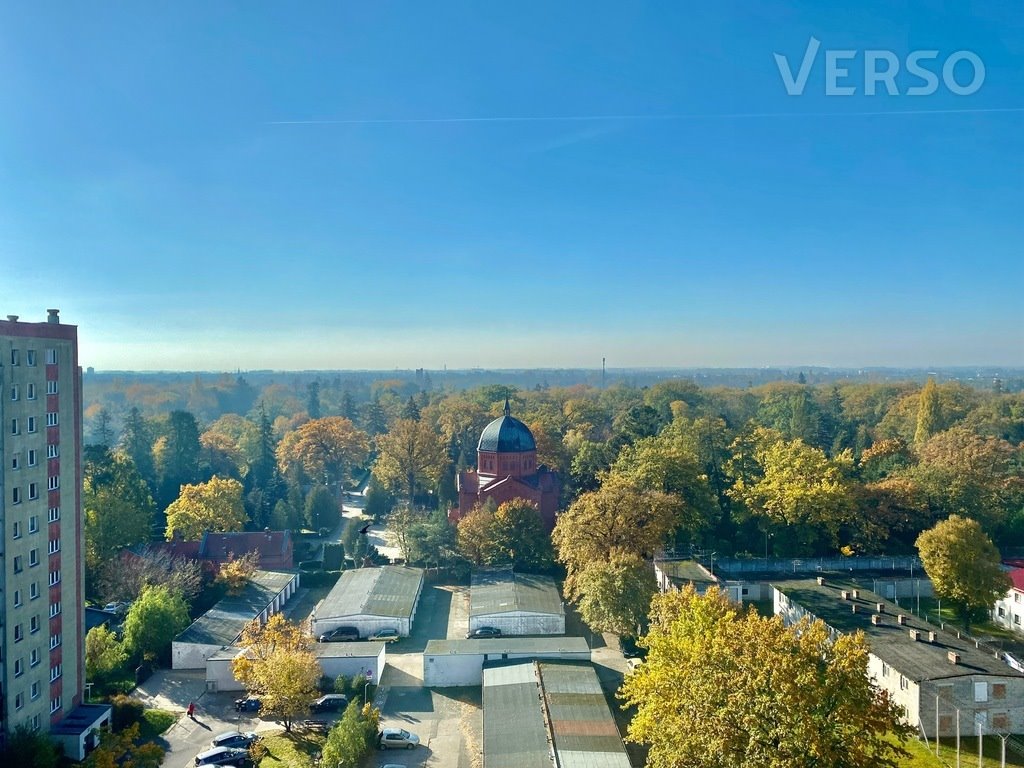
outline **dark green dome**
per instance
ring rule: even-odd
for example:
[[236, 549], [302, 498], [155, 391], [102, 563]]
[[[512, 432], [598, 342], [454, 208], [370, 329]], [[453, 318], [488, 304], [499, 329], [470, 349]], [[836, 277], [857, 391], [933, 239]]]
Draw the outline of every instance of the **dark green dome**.
[[483, 431], [478, 446], [478, 451], [509, 453], [536, 451], [536, 446], [534, 438], [528, 427], [522, 422], [510, 415], [510, 406], [506, 400], [505, 414], [487, 425]]

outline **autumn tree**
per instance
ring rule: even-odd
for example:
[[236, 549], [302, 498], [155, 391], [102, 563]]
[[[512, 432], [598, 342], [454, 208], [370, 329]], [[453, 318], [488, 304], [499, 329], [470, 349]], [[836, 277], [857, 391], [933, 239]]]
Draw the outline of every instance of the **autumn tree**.
[[513, 499], [498, 506], [494, 514], [491, 526], [488, 565], [511, 565], [515, 570], [532, 571], [543, 571], [550, 568], [554, 558], [550, 539], [536, 505], [523, 499]]
[[106, 729], [100, 731], [100, 745], [92, 750], [83, 763], [84, 768], [159, 768], [166, 750], [155, 742], [140, 740], [140, 724], [136, 723], [117, 733]]
[[965, 630], [969, 631], [972, 617], [975, 613], [988, 609], [1009, 590], [1011, 583], [1006, 573], [1001, 569], [999, 552], [976, 520], [953, 515], [921, 534], [917, 540], [917, 547], [926, 572], [932, 582], [936, 595], [953, 603], [963, 623]]
[[929, 377], [921, 392], [920, 397], [914, 441], [915, 445], [921, 446], [933, 435], [942, 429], [942, 419], [940, 398], [937, 386], [933, 378]]
[[428, 422], [398, 418], [387, 433], [377, 439], [379, 455], [373, 469], [374, 476], [386, 487], [393, 490], [400, 489], [412, 504], [416, 489], [425, 483], [437, 484], [449, 459], [443, 441]]
[[868, 645], [862, 633], [843, 635], [832, 641], [824, 623], [803, 621], [787, 628], [780, 617], [761, 618], [752, 607], [744, 614], [716, 588], [699, 597], [690, 586], [654, 597], [650, 631], [641, 643], [650, 649], [646, 661], [627, 676], [618, 696], [638, 711], [628, 727], [627, 740], [651, 745], [646, 765], [652, 768], [895, 768], [907, 754], [899, 744], [911, 731], [900, 719], [902, 710], [881, 690], [873, 687], [867, 675]]
[[477, 505], [463, 518], [458, 522], [456, 534], [458, 548], [461, 555], [474, 565], [484, 565], [490, 560], [493, 540], [492, 530], [494, 523], [494, 514], [496, 507], [491, 499], [489, 504]]
[[170, 591], [166, 586], [148, 586], [129, 609], [124, 622], [124, 645], [133, 656], [145, 658], [157, 658], [166, 654], [174, 637], [188, 626], [190, 622], [188, 608], [180, 594]]
[[347, 417], [333, 416], [308, 421], [286, 436], [277, 446], [277, 456], [282, 472], [287, 472], [291, 464], [300, 464], [309, 477], [330, 487], [347, 481], [353, 467], [361, 465], [365, 462], [369, 453], [369, 442], [367, 434], [358, 428]]
[[156, 508], [149, 488], [128, 457], [122, 454], [112, 454], [103, 448], [98, 451], [91, 449], [86, 456], [83, 481], [83, 495], [86, 565], [91, 575], [95, 575], [103, 564], [124, 548], [150, 540]]
[[597, 561], [587, 565], [576, 576], [574, 583], [575, 592], [579, 594], [578, 607], [581, 617], [591, 630], [597, 632], [610, 632], [620, 635], [638, 636], [646, 620], [652, 598], [657, 588], [652, 564], [633, 555], [614, 556], [610, 562]]
[[228, 561], [222, 564], [218, 571], [216, 579], [217, 583], [224, 584], [229, 594], [236, 595], [240, 594], [252, 578], [259, 565], [260, 557], [258, 551], [251, 551], [240, 557], [229, 557]]
[[242, 485], [238, 480], [215, 477], [207, 482], [182, 486], [179, 497], [167, 508], [167, 522], [166, 537], [169, 541], [176, 536], [189, 540], [196, 540], [206, 531], [222, 532], [227, 531], [239, 531], [244, 528], [246, 519], [242, 497]]
[[311, 649], [312, 640], [300, 627], [285, 620], [281, 614], [275, 614], [263, 626], [257, 621], [251, 622], [244, 630], [238, 645], [246, 649], [233, 660], [232, 667], [235, 678], [244, 684], [248, 690], [261, 696], [263, 716], [279, 718], [289, 733], [295, 720], [307, 712], [310, 701], [316, 697], [321, 668]]

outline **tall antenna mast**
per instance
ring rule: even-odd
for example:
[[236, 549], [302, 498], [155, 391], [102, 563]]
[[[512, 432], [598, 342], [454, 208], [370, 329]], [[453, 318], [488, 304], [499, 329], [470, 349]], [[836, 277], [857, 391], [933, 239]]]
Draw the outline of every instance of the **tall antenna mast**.
[[602, 375], [601, 384], [603, 390], [606, 385], [606, 358], [602, 356]]

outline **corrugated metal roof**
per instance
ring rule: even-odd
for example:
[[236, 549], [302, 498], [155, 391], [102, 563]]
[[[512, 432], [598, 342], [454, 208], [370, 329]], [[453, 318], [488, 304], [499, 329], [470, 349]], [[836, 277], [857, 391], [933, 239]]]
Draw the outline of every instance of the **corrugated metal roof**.
[[590, 649], [585, 638], [565, 636], [551, 636], [547, 637], [506, 637], [475, 639], [429, 640], [424, 651], [424, 655], [436, 655], [451, 654], [471, 655], [511, 653], [518, 654], [569, 653], [590, 654]]
[[546, 576], [515, 573], [510, 569], [478, 570], [473, 574], [470, 597], [470, 618], [503, 613], [522, 612], [563, 616], [564, 605], [552, 579]]
[[232, 645], [240, 635], [246, 624], [258, 616], [297, 576], [293, 573], [256, 570], [241, 594], [226, 596], [175, 638], [175, 642], [208, 645]]
[[703, 566], [693, 560], [665, 560], [656, 562], [657, 567], [671, 579], [682, 582], [691, 582], [696, 584], [705, 583], [717, 583], [717, 579]]
[[351, 616], [368, 615], [402, 618], [411, 617], [423, 580], [423, 569], [397, 566], [385, 566], [378, 568], [364, 568], [345, 572], [318, 608], [316, 614], [317, 620], [342, 618]]
[[483, 683], [484, 731], [484, 768], [532, 768], [536, 766], [551, 767], [553, 750], [559, 768], [630, 768], [630, 763], [595, 670], [589, 663], [558, 661], [526, 661], [485, 667]]

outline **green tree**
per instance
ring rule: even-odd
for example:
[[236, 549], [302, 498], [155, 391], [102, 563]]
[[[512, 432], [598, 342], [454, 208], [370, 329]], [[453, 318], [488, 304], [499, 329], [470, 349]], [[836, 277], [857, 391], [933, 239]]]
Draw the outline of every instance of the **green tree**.
[[262, 715], [279, 718], [289, 733], [294, 722], [308, 711], [310, 701], [315, 698], [322, 671], [318, 662], [311, 650], [312, 640], [300, 627], [287, 621], [279, 614], [275, 614], [263, 625], [256, 621], [250, 623], [244, 630], [239, 644], [247, 650], [232, 661], [233, 674], [249, 691], [259, 694], [262, 700]]
[[198, 425], [193, 414], [187, 411], [176, 411], [169, 413], [163, 428], [164, 434], [155, 442], [153, 450], [159, 478], [158, 503], [164, 507], [174, 499], [181, 485], [195, 483], [200, 480], [200, 462], [202, 450]]
[[443, 440], [426, 420], [397, 419], [386, 435], [379, 436], [377, 442], [379, 455], [373, 469], [373, 474], [381, 484], [392, 490], [401, 490], [411, 504], [414, 500], [416, 489], [425, 483], [436, 484], [449, 460]]
[[338, 523], [340, 519], [340, 508], [338, 502], [325, 486], [315, 486], [306, 498], [305, 513], [306, 522], [313, 530], [317, 531], [322, 527], [333, 529]]
[[627, 676], [619, 695], [626, 704], [638, 707], [629, 726], [627, 740], [650, 744], [647, 765], [651, 768], [895, 768], [907, 754], [898, 743], [911, 732], [900, 720], [901, 710], [882, 689], [874, 689], [867, 675], [868, 646], [862, 633], [840, 636], [833, 642], [824, 623], [803, 621], [792, 627], [784, 627], [781, 617], [761, 618], [752, 607], [744, 615], [716, 588], [700, 597], [689, 587], [654, 597], [650, 632], [641, 642], [650, 649], [646, 661]]
[[969, 631], [973, 614], [989, 608], [1010, 589], [1011, 581], [1001, 568], [999, 552], [977, 521], [953, 515], [921, 534], [917, 540], [917, 547], [926, 572], [932, 582], [936, 595], [951, 602], [955, 605], [966, 630]]
[[153, 457], [153, 436], [150, 428], [137, 407], [132, 407], [126, 420], [120, 443], [121, 449], [129, 457], [139, 473], [150, 487], [151, 491], [156, 489], [156, 475]]
[[197, 539], [206, 531], [239, 531], [244, 528], [246, 519], [242, 497], [242, 485], [238, 480], [215, 477], [205, 483], [182, 486], [179, 497], [167, 508], [167, 520], [166, 537], [169, 541], [177, 535], [189, 541]]
[[85, 640], [85, 657], [87, 677], [92, 680], [101, 682], [127, 661], [127, 652], [123, 645], [119, 642], [113, 632], [101, 625], [93, 628], [87, 634]]
[[19, 725], [7, 735], [0, 753], [0, 764], [7, 766], [18, 766], [18, 768], [58, 768], [60, 761], [60, 754], [55, 742], [49, 738], [47, 734], [41, 731], [33, 731], [28, 725]]
[[456, 534], [458, 550], [464, 558], [474, 565], [483, 565], [488, 563], [492, 557], [494, 516], [496, 509], [492, 499], [488, 499], [488, 503], [474, 507], [467, 515], [458, 522]]
[[84, 467], [83, 492], [86, 566], [92, 576], [96, 574], [101, 565], [122, 549], [149, 540], [156, 509], [149, 488], [127, 456], [102, 450], [98, 452], [90, 451]]
[[942, 422], [941, 403], [938, 388], [933, 378], [929, 377], [920, 394], [916, 428], [914, 439], [914, 443], [919, 446], [923, 444], [933, 435], [942, 430]]
[[379, 711], [367, 704], [361, 706], [357, 701], [353, 700], [346, 709], [342, 717], [329, 732], [322, 753], [323, 763], [338, 768], [360, 768], [366, 755], [372, 750], [379, 725]]
[[187, 606], [179, 593], [173, 592], [164, 586], [147, 586], [140, 596], [130, 608], [124, 622], [124, 645], [133, 657], [158, 658], [166, 656], [173, 638], [190, 624]]
[[596, 561], [586, 566], [577, 576], [574, 583], [575, 592], [579, 595], [578, 608], [585, 623], [595, 632], [610, 632], [620, 635], [638, 636], [646, 620], [652, 598], [657, 590], [652, 564], [635, 556], [626, 555], [613, 558], [610, 562]]
[[455, 528], [449, 523], [444, 511], [436, 511], [427, 518], [412, 525], [409, 531], [408, 540], [410, 551], [410, 562], [421, 563], [428, 567], [438, 567], [450, 565], [457, 551]]
[[523, 499], [513, 499], [498, 506], [492, 518], [489, 565], [511, 565], [515, 570], [532, 571], [546, 571], [552, 566], [554, 558], [550, 539], [536, 505]]

